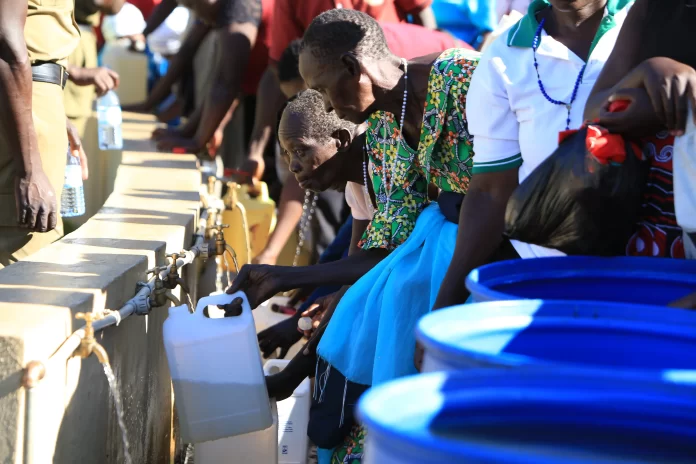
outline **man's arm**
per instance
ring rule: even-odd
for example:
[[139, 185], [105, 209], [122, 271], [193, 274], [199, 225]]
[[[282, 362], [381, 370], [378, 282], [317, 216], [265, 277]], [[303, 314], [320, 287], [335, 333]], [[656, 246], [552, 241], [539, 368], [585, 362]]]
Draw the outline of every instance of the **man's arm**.
[[253, 23], [233, 23], [218, 32], [220, 51], [220, 56], [217, 66], [216, 75], [204, 105], [200, 123], [196, 132], [195, 141], [198, 146], [203, 147], [213, 136], [216, 130], [235, 100], [239, 95], [243, 78], [246, 72], [249, 58], [257, 37], [258, 29]]
[[142, 34], [146, 37], [157, 29], [169, 16], [176, 8], [178, 5], [177, 0], [163, 0], [154, 10], [148, 19], [146, 26]]
[[465, 285], [465, 278], [473, 269], [486, 263], [489, 258], [496, 250], [503, 240], [505, 210], [510, 196], [518, 185], [518, 168], [498, 172], [474, 174], [461, 207], [457, 240], [453, 257], [438, 294], [434, 309], [438, 309], [449, 306], [464, 303], [468, 295]]
[[24, 35], [24, 30], [28, 6], [26, 0], [0, 0], [0, 109], [1, 125], [12, 157], [14, 161], [17, 175], [15, 192], [17, 201], [18, 223], [26, 227], [43, 233], [56, 227], [57, 218], [56, 195], [44, 172], [38, 148], [38, 141], [32, 118], [32, 72]]
[[265, 164], [263, 156], [267, 145], [274, 132], [277, 114], [285, 100], [277, 78], [275, 65], [269, 65], [260, 80], [257, 94], [255, 118], [250, 141], [248, 159], [241, 170], [251, 173], [253, 177], [259, 180], [264, 176]]
[[624, 86], [632, 86], [630, 74], [639, 64], [640, 47], [635, 46], [641, 41], [641, 32], [649, 20], [647, 16], [647, 0], [637, 0], [627, 15], [611, 54], [595, 83], [585, 107], [584, 120], [593, 121], [597, 119], [607, 100], [615, 91], [620, 89]]
[[151, 112], [162, 101], [170, 94], [172, 86], [177, 82], [183, 73], [187, 66], [193, 59], [196, 53], [207, 34], [210, 32], [210, 28], [201, 22], [197, 22], [193, 26], [176, 55], [170, 59], [167, 72], [161, 79], [159, 79], [148, 96], [146, 101], [140, 104], [124, 106], [124, 110], [129, 111], [138, 111]]

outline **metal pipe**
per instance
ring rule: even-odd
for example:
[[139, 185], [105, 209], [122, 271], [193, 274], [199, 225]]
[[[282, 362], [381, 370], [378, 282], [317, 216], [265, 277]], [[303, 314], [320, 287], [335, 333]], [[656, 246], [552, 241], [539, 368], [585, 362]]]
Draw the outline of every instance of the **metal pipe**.
[[35, 388], [45, 376], [46, 370], [46, 366], [42, 363], [38, 361], [30, 361], [27, 365], [24, 371], [21, 383], [25, 390], [25, 402], [24, 433], [23, 460], [24, 464], [33, 464], [36, 460], [33, 454], [33, 448], [32, 444], [34, 439], [31, 425], [36, 421], [40, 422], [43, 420], [42, 415], [42, 411], [33, 405], [36, 401], [35, 394]]
[[[153, 277], [146, 284], [141, 286], [136, 295], [127, 301], [122, 308], [117, 311], [110, 311], [102, 318], [93, 322], [93, 328], [95, 332], [102, 330], [112, 325], [117, 325], [123, 320], [135, 313], [139, 308], [143, 308], [144, 301], [150, 296], [154, 287], [155, 278]], [[73, 332], [48, 359], [46, 363], [46, 367], [49, 371], [52, 365], [57, 362], [64, 363], [74, 352], [79, 346], [81, 341], [85, 336], [85, 331], [83, 327]], [[203, 238], [197, 238], [197, 244], [190, 250], [185, 251], [184, 257], [177, 260], [177, 265], [179, 268], [193, 262], [196, 257], [200, 256], [203, 246]], [[167, 270], [160, 271], [160, 277], [166, 276]]]

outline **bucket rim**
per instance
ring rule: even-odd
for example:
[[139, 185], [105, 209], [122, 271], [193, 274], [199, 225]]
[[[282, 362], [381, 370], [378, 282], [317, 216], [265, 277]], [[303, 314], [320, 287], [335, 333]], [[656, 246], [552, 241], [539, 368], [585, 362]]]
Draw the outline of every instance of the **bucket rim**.
[[[428, 427], [435, 418], [442, 404], [437, 401], [443, 396], [439, 389], [447, 382], [457, 382], [462, 386], [457, 392], [470, 390], [469, 394], [454, 397], [458, 404], [477, 401], [476, 391], [503, 389], [528, 392], [534, 389], [547, 392], [551, 396], [562, 387], [579, 395], [591, 394], [622, 401], [627, 404], [639, 397], [647, 401], [657, 415], [689, 417], [696, 413], [696, 389], [629, 373], [559, 367], [553, 371], [536, 366], [514, 369], [471, 369], [466, 371], [429, 373], [399, 379], [373, 388], [363, 395], [358, 404], [358, 418], [371, 434], [390, 441], [391, 446], [414, 446], [454, 457], [465, 456], [478, 462], [528, 463], [530, 457], [500, 449], [494, 444], [469, 443], [438, 435]], [[396, 410], [402, 411], [401, 416], [390, 422], [381, 415]], [[413, 396], [406, 409], [397, 407], [393, 402]], [[558, 461], [535, 457], [535, 464], [552, 464]], [[563, 462], [570, 464], [580, 464], [588, 461], [571, 459]], [[435, 393], [436, 401], [426, 401], [429, 393]], [[696, 421], [688, 429], [696, 435]], [[403, 418], [404, 411], [412, 415], [417, 417]], [[535, 398], [543, 400], [545, 396], [537, 392]], [[607, 401], [605, 405], [610, 409], [611, 401]], [[416, 425], [408, 427], [415, 419]]]
[[[485, 317], [466, 321], [468, 326], [462, 332], [461, 338], [504, 330], [523, 329], [533, 321], [536, 329], [548, 329], [560, 326], [576, 329], [582, 329], [602, 331], [615, 330], [629, 330], [638, 334], [658, 336], [666, 339], [677, 338], [692, 341], [696, 346], [696, 333], [693, 327], [677, 325], [660, 324], [653, 321], [647, 322], [636, 320], [606, 319], [601, 320], [588, 318], [582, 319], [567, 317], [546, 317], [536, 318], [526, 315], [509, 315], [494, 317]], [[489, 354], [473, 349], [455, 345], [451, 340], [438, 339], [422, 330], [422, 321], [427, 322], [426, 317], [432, 316], [437, 317], [436, 312], [422, 318], [417, 325], [416, 338], [425, 347], [426, 352], [435, 353], [441, 356], [460, 356], [464, 353], [470, 359], [486, 364], [513, 367], [534, 364], [552, 366], [565, 365], [574, 366], [578, 364], [550, 361], [521, 354], [507, 353]], [[632, 370], [642, 372], [657, 372], [668, 371], [690, 372], [696, 370], [686, 369], [640, 369], [615, 367], [621, 370]], [[533, 302], [539, 300], [525, 300]]]
[[530, 259], [516, 259], [492, 263], [481, 266], [471, 271], [465, 280], [466, 287], [472, 294], [487, 301], [492, 300], [501, 300], [520, 299], [521, 297], [496, 290], [490, 287], [491, 280], [505, 279], [507, 281], [515, 281], [515, 278], [526, 275], [533, 276], [537, 279], [542, 275], [557, 279], [572, 274], [583, 276], [590, 274], [594, 277], [603, 276], [620, 276], [624, 278], [638, 275], [642, 279], [646, 279], [646, 273], [654, 277], [662, 277], [662, 280], [672, 281], [676, 280], [685, 283], [693, 283], [696, 289], [696, 263], [685, 260], [662, 258], [638, 257], [601, 257], [579, 256], [565, 256], [561, 257], [542, 257]]

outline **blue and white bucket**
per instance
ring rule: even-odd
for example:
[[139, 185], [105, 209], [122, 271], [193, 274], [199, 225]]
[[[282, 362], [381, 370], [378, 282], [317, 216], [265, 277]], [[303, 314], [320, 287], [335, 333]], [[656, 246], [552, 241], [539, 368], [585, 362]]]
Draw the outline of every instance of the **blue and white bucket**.
[[581, 300], [604, 301], [664, 306], [686, 295], [696, 291], [696, 261], [686, 260], [628, 257], [601, 258], [597, 257], [556, 257], [505, 261], [483, 266], [472, 271], [466, 279], [466, 284], [475, 302], [518, 299]]
[[482, 463], [529, 464], [685, 463], [693, 462], [696, 455], [696, 389], [628, 376], [578, 373], [560, 370], [551, 375], [546, 370], [521, 369], [516, 371], [478, 370], [455, 373], [434, 373], [400, 379], [372, 389], [365, 394], [359, 404], [359, 418], [368, 429], [364, 464], [407, 464]]
[[423, 371], [457, 370], [479, 367], [515, 367], [531, 365], [557, 366], [568, 365], [585, 368], [595, 368], [632, 371], [662, 375], [671, 371], [678, 371], [683, 376], [688, 376], [688, 370], [696, 374], [696, 312], [672, 308], [621, 304], [617, 303], [525, 300], [477, 303], [444, 309], [424, 316], [418, 323], [417, 339], [425, 348]]

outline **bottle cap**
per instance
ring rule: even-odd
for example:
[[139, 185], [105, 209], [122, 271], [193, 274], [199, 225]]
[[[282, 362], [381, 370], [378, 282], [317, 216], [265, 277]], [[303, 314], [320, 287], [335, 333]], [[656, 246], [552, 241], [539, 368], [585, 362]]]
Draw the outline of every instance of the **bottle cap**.
[[303, 317], [298, 320], [298, 327], [300, 330], [307, 331], [312, 329], [312, 319], [309, 317]]

